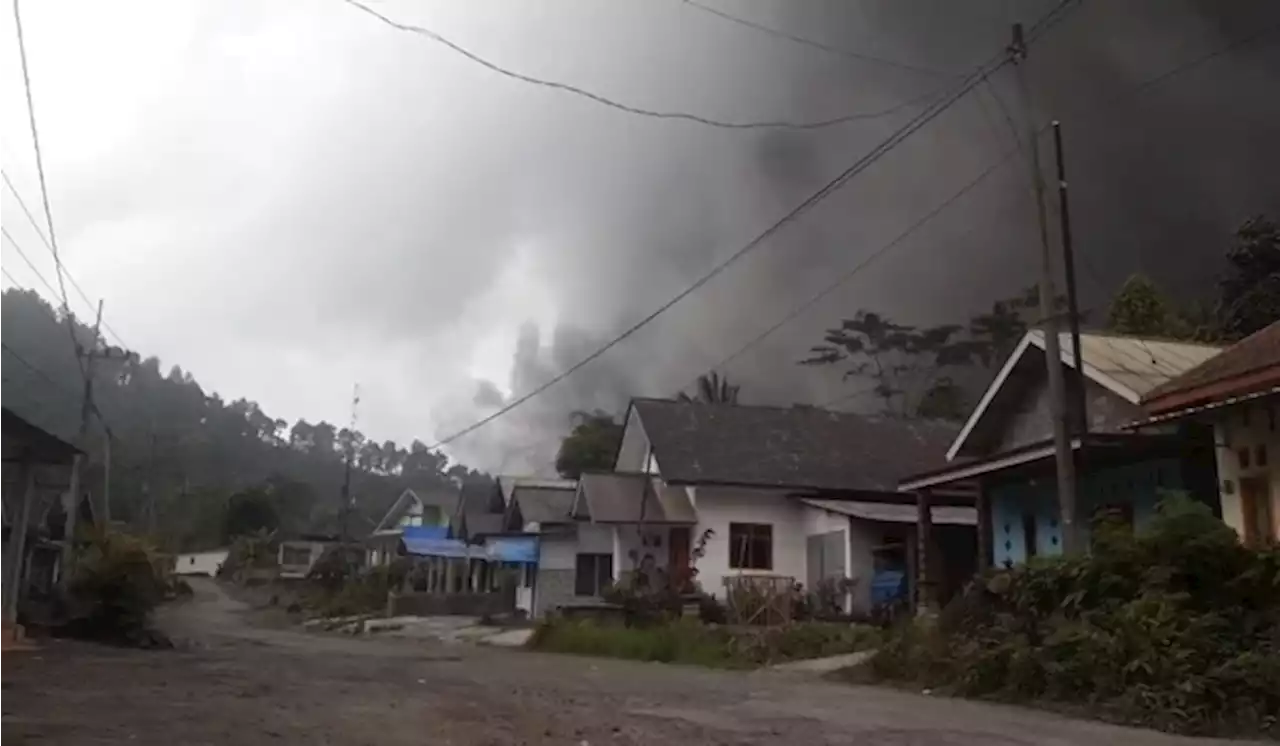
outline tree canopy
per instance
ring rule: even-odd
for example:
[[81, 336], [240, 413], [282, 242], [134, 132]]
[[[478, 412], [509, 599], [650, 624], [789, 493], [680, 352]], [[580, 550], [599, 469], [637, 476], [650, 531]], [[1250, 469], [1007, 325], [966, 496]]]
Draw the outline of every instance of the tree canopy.
[[[165, 374], [158, 358], [131, 354], [126, 359], [99, 360], [94, 376], [95, 403], [112, 430], [111, 517], [154, 532], [174, 549], [217, 545], [228, 529], [240, 526], [242, 516], [227, 513], [233, 496], [264, 495], [284, 530], [332, 530], [336, 526], [346, 453], [353, 453], [352, 494], [357, 502], [351, 531], [368, 530], [406, 486], [450, 488], [460, 480], [485, 477], [414, 440], [407, 448], [389, 440], [377, 444], [358, 431], [303, 419], [291, 424], [270, 416], [255, 402], [244, 398], [229, 401], [202, 388], [191, 373], [174, 364]], [[9, 289], [2, 295], [5, 406], [69, 441], [77, 431], [82, 377], [63, 317], [32, 291]], [[103, 495], [105, 434], [96, 419], [85, 446], [90, 457], [83, 475], [86, 488], [98, 502]], [[91, 328], [72, 320], [77, 338], [83, 346], [95, 345]]]
[[1193, 337], [1191, 326], [1154, 283], [1144, 275], [1135, 274], [1128, 278], [1112, 301], [1108, 314], [1107, 325], [1109, 330], [1116, 333], [1135, 336], [1174, 339]]
[[587, 412], [574, 412], [572, 419], [573, 427], [569, 434], [562, 440], [555, 462], [556, 471], [565, 479], [578, 479], [583, 472], [612, 470], [623, 432], [623, 425], [617, 422], [613, 416], [603, 411]]
[[1214, 315], [1218, 333], [1224, 341], [1236, 341], [1266, 327], [1280, 318], [1280, 225], [1264, 216], [1256, 216], [1246, 221], [1236, 232], [1235, 239], [1226, 254], [1227, 272], [1219, 281], [1219, 296]]

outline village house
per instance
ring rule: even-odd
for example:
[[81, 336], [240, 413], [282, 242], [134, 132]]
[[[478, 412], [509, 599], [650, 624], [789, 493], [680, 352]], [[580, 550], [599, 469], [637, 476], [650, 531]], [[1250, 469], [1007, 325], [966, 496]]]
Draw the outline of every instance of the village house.
[[224, 547], [209, 550], [179, 553], [173, 559], [173, 572], [178, 575], [208, 576], [212, 577], [217, 575], [219, 570], [229, 555], [229, 549]]
[[437, 489], [427, 490], [405, 489], [384, 515], [366, 540], [367, 556], [367, 566], [371, 567], [390, 563], [400, 553], [401, 541], [406, 527], [415, 527], [428, 529], [418, 535], [437, 535], [444, 539], [448, 534], [451, 522], [455, 520], [459, 504], [459, 495], [455, 489]]
[[501, 477], [497, 480], [506, 503], [503, 524], [504, 532], [531, 537], [535, 542], [534, 562], [523, 565], [516, 594], [516, 606], [532, 617], [541, 617], [551, 610], [573, 602], [575, 598], [575, 565], [578, 529], [570, 514], [577, 491], [577, 480]]
[[1149, 419], [1144, 424], [1198, 424], [1212, 429], [1217, 478], [1216, 494], [1222, 519], [1237, 531], [1246, 545], [1258, 546], [1280, 540], [1280, 411], [1280, 322], [1276, 322], [1143, 395], [1142, 406]]
[[24, 616], [45, 614], [75, 527], [90, 525], [95, 521], [92, 505], [86, 492], [77, 502], [74, 516], [70, 514], [70, 468], [79, 450], [66, 441], [35, 425], [6, 407], [3, 412], [3, 618], [7, 636], [20, 611]]
[[[1086, 432], [1077, 425], [1069, 441], [1077, 472], [1077, 536], [1087, 542], [1090, 520], [1101, 511], [1111, 512], [1136, 525], [1147, 521], [1161, 497], [1173, 490], [1201, 496], [1214, 488], [1212, 435], [1203, 427], [1173, 425], [1136, 430], [1132, 426], [1145, 418], [1140, 402], [1144, 395], [1218, 354], [1218, 347], [1098, 333], [1080, 334], [1082, 365], [1076, 365], [1069, 334], [1061, 335], [1061, 356], [1070, 404], [1084, 400]], [[1035, 556], [1056, 555], [1063, 551], [1061, 517], [1055, 479], [1056, 469], [1043, 331], [1033, 330], [1025, 335], [995, 377], [948, 450], [946, 466], [901, 480], [900, 489], [916, 493], [925, 505], [943, 489], [973, 489], [978, 511], [981, 562], [1007, 567]]]
[[[725, 599], [734, 588], [747, 584], [777, 592], [842, 579], [845, 611], [869, 609], [876, 572], [892, 571], [902, 578], [913, 578], [915, 502], [895, 490], [898, 478], [939, 462], [954, 431], [942, 425], [834, 412], [808, 407], [761, 407], [635, 398], [627, 410], [621, 442], [612, 473], [584, 474], [577, 484], [566, 519], [535, 521], [539, 528], [540, 547], [534, 610], [537, 615], [557, 606], [596, 602], [605, 586], [641, 575], [681, 581], [699, 547], [702, 555], [693, 562], [697, 584], [707, 592]], [[938, 522], [956, 530], [940, 540], [957, 577], [967, 576], [974, 567], [973, 508], [939, 505]], [[567, 484], [546, 502], [559, 507], [569, 493]]]

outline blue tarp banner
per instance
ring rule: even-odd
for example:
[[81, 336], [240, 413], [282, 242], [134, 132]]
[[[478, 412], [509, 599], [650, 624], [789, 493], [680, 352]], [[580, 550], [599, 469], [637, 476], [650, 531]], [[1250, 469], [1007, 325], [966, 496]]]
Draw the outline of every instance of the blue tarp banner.
[[515, 563], [536, 564], [538, 555], [536, 537], [530, 536], [523, 536], [519, 537], [490, 537], [486, 539], [484, 549], [486, 558], [492, 561], [497, 561]]
[[402, 530], [402, 536], [406, 539], [443, 539], [447, 538], [448, 530], [448, 526], [405, 526]]

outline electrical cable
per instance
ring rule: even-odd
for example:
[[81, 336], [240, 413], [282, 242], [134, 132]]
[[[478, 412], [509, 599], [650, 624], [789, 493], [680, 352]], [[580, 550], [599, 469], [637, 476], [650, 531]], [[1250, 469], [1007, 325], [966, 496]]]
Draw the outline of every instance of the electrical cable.
[[[682, 300], [695, 292], [740, 259], [759, 247], [768, 239], [844, 185], [950, 107], [980, 83], [985, 76], [1011, 62], [1006, 49], [970, 74], [947, 95], [897, 130], [840, 174], [689, 286], [617, 336], [564, 371], [491, 414], [436, 442], [430, 449], [434, 450], [470, 433], [508, 413], [573, 374], [633, 335]], [[1074, 4], [1076, 0], [1063, 0], [1027, 33], [1028, 43], [1064, 17], [1063, 11]]]
[[880, 110], [863, 112], [812, 121], [775, 120], [771, 121], [733, 121], [716, 119], [681, 111], [662, 111], [625, 104], [602, 95], [571, 84], [539, 78], [503, 67], [476, 54], [431, 29], [397, 21], [371, 8], [359, 0], [341, 0], [346, 3], [372, 16], [387, 25], [398, 30], [423, 36], [445, 46], [475, 63], [501, 75], [526, 83], [562, 91], [626, 113], [657, 119], [682, 120], [718, 128], [739, 130], [758, 129], [778, 129], [815, 130], [859, 121], [883, 118], [941, 95], [945, 89], [932, 90]]
[[751, 29], [808, 47], [839, 56], [863, 62], [874, 63], [912, 72], [936, 77], [940, 76], [959, 77], [953, 74], [929, 68], [896, 61], [827, 44], [793, 34], [728, 13], [694, 0], [682, 0], [685, 4], [706, 13]]
[[[0, 176], [43, 243], [53, 256], [55, 261], [79, 296], [88, 306], [91, 314], [96, 310], [96, 303], [92, 300], [75, 279], [68, 268], [60, 260], [59, 255], [43, 232], [38, 222], [28, 208], [25, 202], [6, 172], [0, 167]], [[124, 348], [129, 347], [120, 335], [104, 319], [101, 324]]]
[[58, 294], [57, 290], [52, 285], [35, 266], [26, 253], [7, 230], [8, 229], [0, 225], [0, 233], [17, 251], [22, 259], [31, 270], [50, 292], [56, 301]]

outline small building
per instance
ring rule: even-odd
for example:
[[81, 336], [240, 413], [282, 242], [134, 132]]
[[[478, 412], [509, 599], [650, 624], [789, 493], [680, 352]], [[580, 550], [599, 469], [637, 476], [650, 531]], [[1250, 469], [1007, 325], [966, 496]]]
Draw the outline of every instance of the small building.
[[497, 479], [506, 503], [503, 524], [504, 533], [531, 537], [534, 541], [534, 562], [523, 565], [516, 593], [516, 606], [532, 617], [543, 617], [549, 611], [574, 600], [574, 578], [578, 528], [570, 514], [577, 491], [578, 481], [572, 480], [504, 477]]
[[[1086, 542], [1092, 517], [1106, 510], [1138, 525], [1146, 521], [1163, 495], [1174, 490], [1202, 494], [1214, 484], [1212, 441], [1205, 429], [1168, 427], [1135, 432], [1130, 425], [1143, 418], [1142, 396], [1218, 354], [1216, 347], [1097, 333], [1081, 334], [1082, 365], [1076, 365], [1068, 333], [1061, 336], [1061, 361], [1070, 403], [1083, 387], [1088, 432], [1075, 431], [1069, 442], [1077, 472], [1076, 535]], [[1044, 332], [1035, 329], [1025, 335], [995, 377], [948, 450], [948, 465], [903, 479], [900, 489], [917, 493], [925, 503], [947, 490], [972, 490], [977, 498], [981, 562], [1005, 566], [1020, 563], [1033, 556], [1056, 555], [1064, 550], [1057, 486], [1051, 399], [1048, 390]]]
[[174, 558], [173, 572], [178, 575], [207, 576], [212, 577], [216, 576], [229, 553], [226, 547], [204, 551], [180, 553]]
[[1141, 424], [1145, 427], [1174, 424], [1211, 427], [1217, 475], [1215, 493], [1223, 520], [1235, 529], [1247, 545], [1258, 546], [1280, 540], [1280, 438], [1280, 320], [1144, 394], [1141, 404], [1148, 419]]
[[20, 610], [29, 611], [32, 604], [39, 605], [48, 600], [60, 576], [64, 557], [72, 540], [77, 522], [81, 526], [94, 523], [93, 505], [86, 494], [73, 501], [69, 492], [71, 467], [80, 450], [53, 434], [39, 427], [5, 406], [3, 410], [3, 610], [5, 625], [14, 623]]
[[340, 537], [332, 534], [312, 533], [298, 533], [280, 540], [277, 552], [278, 569], [277, 577], [281, 579], [301, 579], [306, 577], [316, 563], [329, 548], [337, 546], [340, 542]]
[[429, 489], [405, 489], [388, 510], [366, 541], [368, 566], [387, 564], [397, 556], [405, 527], [439, 527], [447, 532], [458, 508], [459, 494], [455, 489], [433, 488]]
[[[915, 557], [914, 499], [897, 492], [897, 479], [941, 460], [955, 429], [943, 425], [828, 411], [809, 407], [762, 407], [636, 398], [629, 407], [613, 472], [584, 474], [577, 483], [517, 486], [508, 508], [507, 528], [538, 532], [538, 565], [531, 605], [535, 617], [561, 606], [598, 603], [605, 587], [620, 582], [666, 583], [677, 591], [696, 586], [725, 600], [742, 588], [789, 594], [798, 585], [813, 588], [826, 581], [840, 581], [847, 592], [841, 604], [846, 611], [869, 608], [879, 552], [897, 538], [899, 574], [904, 577]], [[956, 530], [969, 534], [945, 560], [971, 572], [975, 563], [972, 505], [966, 527], [960, 518]]]

